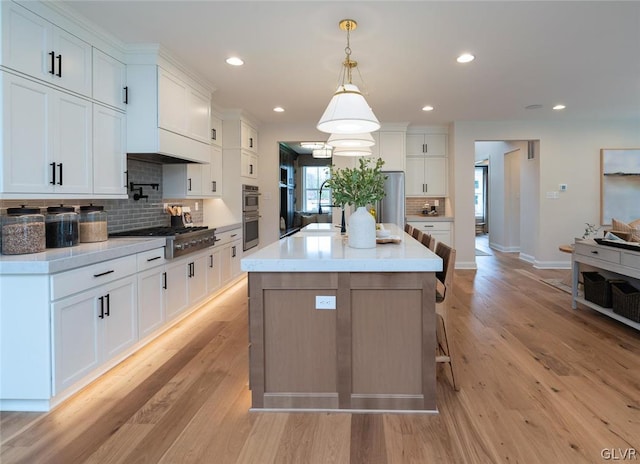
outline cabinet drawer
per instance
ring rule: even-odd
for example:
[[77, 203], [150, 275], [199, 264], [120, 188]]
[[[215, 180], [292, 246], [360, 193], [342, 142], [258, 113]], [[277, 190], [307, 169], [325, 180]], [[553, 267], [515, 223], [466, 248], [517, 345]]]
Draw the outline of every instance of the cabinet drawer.
[[619, 251], [596, 245], [592, 245], [583, 243], [575, 243], [575, 250], [576, 254], [590, 257], [596, 259], [618, 264], [621, 262], [621, 255], [620, 251]]
[[137, 261], [137, 268], [138, 272], [139, 272], [158, 266], [165, 264], [165, 248], [163, 247], [154, 249], [139, 253], [136, 255]]
[[61, 273], [51, 276], [51, 300], [57, 300], [61, 298], [78, 292], [87, 290], [93, 287], [107, 283], [135, 273], [136, 271], [136, 256], [133, 255], [103, 262]]
[[241, 237], [241, 229], [228, 230], [230, 231], [220, 232], [221, 233], [216, 232], [216, 246], [222, 245], [238, 239]]
[[621, 260], [622, 265], [636, 269], [640, 269], [640, 254], [632, 253], [622, 252], [622, 262]]
[[437, 231], [451, 231], [451, 222], [409, 222], [410, 225], [424, 232]]

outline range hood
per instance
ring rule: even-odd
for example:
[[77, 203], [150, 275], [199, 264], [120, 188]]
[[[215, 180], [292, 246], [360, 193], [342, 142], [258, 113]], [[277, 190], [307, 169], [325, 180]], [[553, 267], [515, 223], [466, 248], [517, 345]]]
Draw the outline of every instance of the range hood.
[[142, 161], [145, 162], [159, 164], [198, 164], [198, 162], [181, 158], [174, 155], [158, 153], [127, 153], [127, 159], [130, 160]]
[[128, 146], [127, 159], [136, 160], [160, 164], [186, 164], [190, 163], [209, 164], [211, 157], [211, 149], [210, 145], [176, 133], [160, 128], [155, 127], [147, 137], [140, 137], [140, 133], [128, 134]]

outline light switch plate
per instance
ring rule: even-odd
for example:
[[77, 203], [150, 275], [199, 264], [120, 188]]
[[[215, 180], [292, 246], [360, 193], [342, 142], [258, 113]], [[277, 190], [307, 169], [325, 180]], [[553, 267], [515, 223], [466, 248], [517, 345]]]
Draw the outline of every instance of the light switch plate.
[[336, 296], [316, 296], [316, 309], [321, 310], [336, 310]]

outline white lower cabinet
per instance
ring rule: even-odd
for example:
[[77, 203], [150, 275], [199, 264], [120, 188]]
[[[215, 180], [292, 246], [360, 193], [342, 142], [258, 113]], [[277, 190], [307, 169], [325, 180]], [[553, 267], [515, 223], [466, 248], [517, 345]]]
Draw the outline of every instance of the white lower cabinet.
[[188, 279], [187, 283], [188, 287], [188, 297], [189, 305], [192, 305], [202, 300], [207, 294], [207, 268], [208, 254], [200, 252], [194, 256], [189, 258], [187, 263], [188, 273]]
[[64, 390], [88, 374], [102, 363], [112, 358], [134, 344], [138, 337], [137, 330], [136, 279], [134, 275], [58, 301], [53, 303], [55, 369], [54, 370], [54, 394]]
[[435, 238], [437, 242], [442, 242], [450, 246], [453, 246], [453, 238], [452, 223], [448, 222], [434, 221], [430, 222], [426, 221], [422, 222], [415, 221], [417, 222], [408, 222], [408, 224], [421, 231], [429, 234]]
[[187, 308], [189, 303], [187, 291], [187, 287], [188, 271], [185, 258], [171, 261], [171, 263], [166, 265], [166, 319], [168, 320], [174, 317]]
[[210, 293], [214, 292], [220, 288], [221, 284], [221, 252], [217, 247], [209, 250], [207, 254], [206, 282], [207, 288], [207, 292]]
[[163, 266], [156, 268], [147, 270], [138, 274], [138, 327], [140, 340], [151, 334], [161, 327], [165, 323], [166, 283], [166, 272]]

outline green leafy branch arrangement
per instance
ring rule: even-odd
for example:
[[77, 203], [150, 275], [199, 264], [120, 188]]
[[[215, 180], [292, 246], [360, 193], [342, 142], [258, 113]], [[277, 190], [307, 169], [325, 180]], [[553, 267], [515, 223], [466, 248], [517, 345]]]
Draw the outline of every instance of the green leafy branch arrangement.
[[331, 189], [334, 204], [343, 206], [349, 204], [358, 207], [370, 205], [385, 197], [384, 184], [385, 177], [381, 170], [385, 160], [378, 158], [373, 166], [371, 158], [359, 158], [359, 167], [355, 168], [350, 168], [336, 169], [333, 164], [330, 169], [330, 178], [326, 185]]

